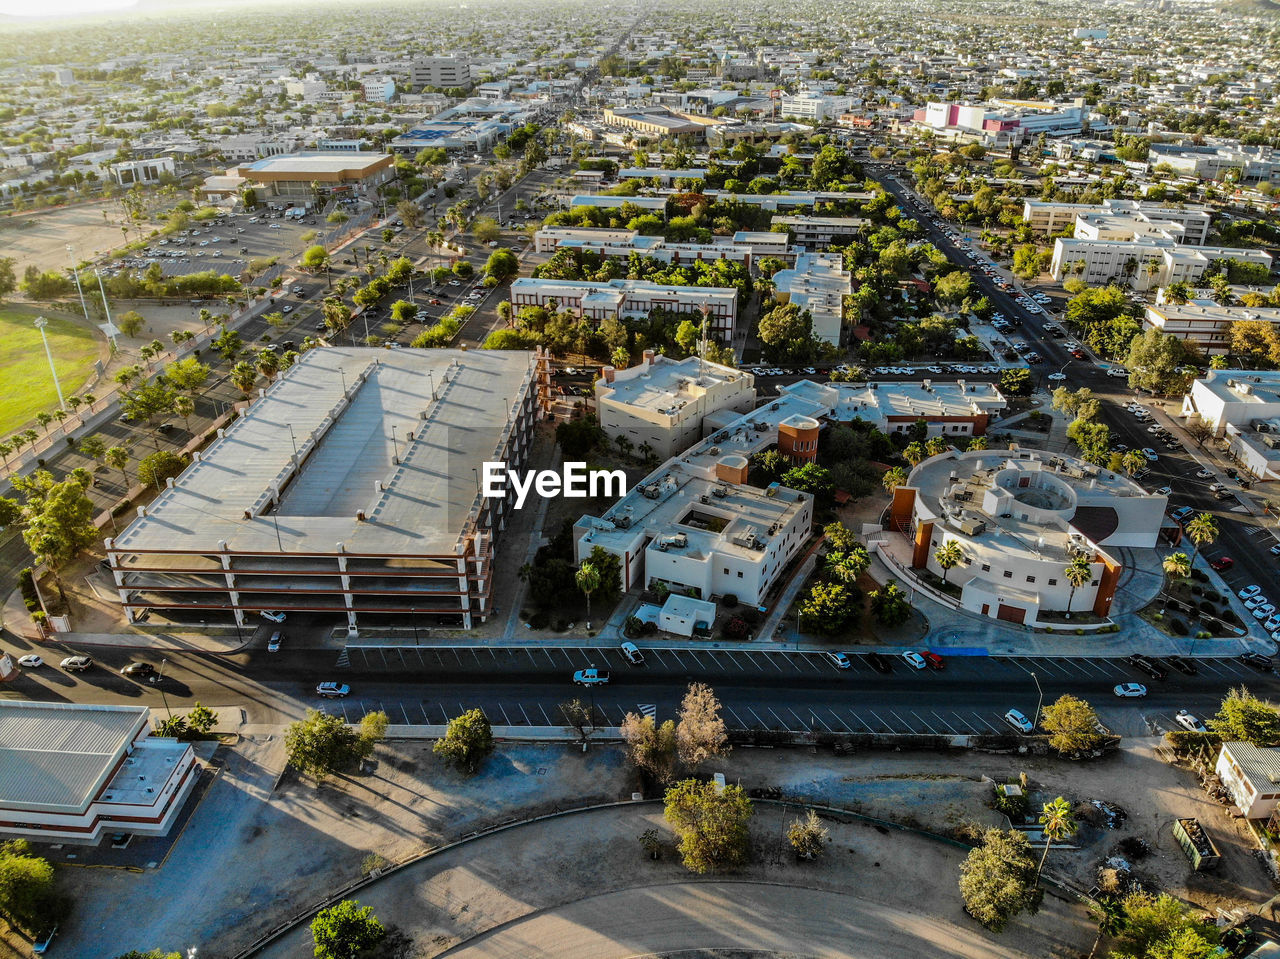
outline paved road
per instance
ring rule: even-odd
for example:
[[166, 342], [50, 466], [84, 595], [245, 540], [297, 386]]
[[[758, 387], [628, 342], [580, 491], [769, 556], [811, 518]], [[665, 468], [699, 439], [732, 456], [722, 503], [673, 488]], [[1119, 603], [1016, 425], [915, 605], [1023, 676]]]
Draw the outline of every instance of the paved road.
[[[97, 662], [88, 672], [70, 675], [54, 665], [28, 671], [0, 691], [0, 698], [109, 703], [138, 703], [184, 710], [197, 700], [208, 705], [242, 704], [251, 723], [289, 722], [309, 708], [324, 708], [356, 721], [364, 712], [383, 708], [396, 724], [439, 724], [469, 708], [480, 707], [495, 725], [528, 726], [564, 725], [560, 704], [576, 698], [597, 708], [599, 725], [617, 725], [628, 711], [673, 717], [689, 681], [711, 683], [724, 703], [726, 721], [733, 727], [828, 732], [905, 732], [943, 734], [1007, 732], [1002, 714], [1014, 707], [1033, 717], [1042, 688], [1046, 703], [1069, 691], [1093, 702], [1110, 728], [1128, 735], [1175, 728], [1173, 717], [1179, 708], [1209, 716], [1230, 687], [1244, 684], [1264, 695], [1278, 683], [1274, 675], [1262, 675], [1231, 659], [1200, 659], [1195, 677], [1171, 671], [1164, 681], [1150, 680], [1121, 660], [952, 656], [943, 671], [915, 670], [899, 659], [882, 675], [855, 652], [852, 669], [839, 670], [821, 653], [767, 649], [740, 651], [648, 648], [644, 667], [627, 667], [612, 647], [352, 647], [344, 651], [290, 649], [272, 655], [259, 647], [231, 656], [177, 653], [164, 657], [148, 653], [138, 657], [164, 670], [160, 683], [135, 682], [117, 671], [137, 654], [122, 649], [40, 650], [51, 664], [72, 651], [88, 652]], [[589, 689], [572, 685], [571, 673], [590, 664], [614, 670], [611, 684]], [[315, 695], [315, 684], [333, 679], [349, 684], [353, 691], [347, 700], [324, 700]], [[1116, 699], [1112, 687], [1126, 682], [1145, 682], [1150, 694], [1144, 699]], [[12, 642], [15, 653], [27, 652], [19, 641]]]

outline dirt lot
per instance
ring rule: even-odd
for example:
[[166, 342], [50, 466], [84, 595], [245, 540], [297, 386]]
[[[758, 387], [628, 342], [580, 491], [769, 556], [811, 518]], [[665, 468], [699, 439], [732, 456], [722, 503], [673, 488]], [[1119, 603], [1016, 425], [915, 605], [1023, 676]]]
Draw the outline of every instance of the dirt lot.
[[[70, 870], [64, 875], [77, 909], [58, 939], [61, 954], [96, 959], [135, 949], [200, 944], [202, 957], [228, 956], [267, 930], [360, 876], [362, 862], [372, 852], [394, 861], [489, 824], [553, 808], [629, 798], [634, 784], [619, 749], [598, 745], [585, 755], [566, 745], [506, 745], [469, 781], [440, 766], [426, 742], [402, 741], [382, 747], [373, 772], [321, 786], [288, 778], [274, 785], [284, 760], [281, 740], [263, 732], [237, 746], [162, 870], [139, 875], [103, 870]], [[1106, 799], [1127, 808], [1130, 818], [1117, 830], [1085, 825], [1076, 839], [1081, 849], [1051, 851], [1048, 869], [1090, 888], [1099, 863], [1120, 837], [1141, 836], [1154, 848], [1137, 866], [1138, 875], [1211, 911], [1268, 900], [1274, 887], [1236, 828], [1203, 794], [1190, 773], [1167, 766], [1154, 755], [1151, 742], [1137, 739], [1112, 758], [1085, 765], [1032, 757], [879, 753], [842, 757], [792, 750], [743, 749], [715, 767], [747, 787], [780, 785], [786, 795], [949, 833], [966, 820], [996, 821], [985, 803], [991, 787], [980, 779], [1029, 777], [1035, 806], [1060, 794], [1075, 800]], [[419, 938], [419, 955], [432, 955], [494, 924], [608, 889], [679, 881], [686, 876], [670, 857], [652, 865], [638, 856], [639, 817], [660, 820], [658, 807], [645, 807], [620, 824], [564, 829], [554, 841], [530, 832], [510, 832], [510, 845], [484, 840], [498, 850], [486, 867], [469, 853], [451, 867], [423, 871], [378, 911]], [[754, 831], [758, 859], [742, 878], [807, 883], [847, 893], [852, 888], [867, 901], [975, 929], [959, 912], [955, 880], [962, 851], [932, 841], [857, 823], [833, 829], [836, 851], [824, 863], [799, 869], [778, 852], [781, 818], [762, 811]], [[1076, 955], [1092, 941], [1082, 908], [1054, 902], [1001, 941], [1012, 955]], [[1224, 864], [1216, 876], [1193, 875], [1168, 831], [1173, 818], [1197, 816], [1223, 852]], [[860, 884], [838, 864], [852, 860], [866, 876], [867, 863], [883, 863], [874, 884]], [[275, 956], [307, 955], [296, 937]], [[360, 894], [371, 903], [392, 885], [385, 881]], [[424, 884], [437, 871], [441, 881]]]
[[61, 209], [17, 216], [4, 221], [3, 238], [6, 254], [15, 258], [15, 271], [20, 278], [28, 265], [34, 265], [43, 270], [61, 271], [70, 265], [70, 255], [65, 248], [69, 244], [73, 246], [77, 261], [83, 261], [122, 245], [125, 239], [121, 229], [121, 207], [116, 201], [76, 205]]

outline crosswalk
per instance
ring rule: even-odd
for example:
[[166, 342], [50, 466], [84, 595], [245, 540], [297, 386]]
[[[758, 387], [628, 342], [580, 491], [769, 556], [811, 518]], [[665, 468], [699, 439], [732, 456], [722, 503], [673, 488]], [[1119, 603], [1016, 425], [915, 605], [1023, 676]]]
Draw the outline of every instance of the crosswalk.
[[657, 708], [655, 704], [641, 703], [636, 705], [642, 716], [644, 716], [656, 722]]

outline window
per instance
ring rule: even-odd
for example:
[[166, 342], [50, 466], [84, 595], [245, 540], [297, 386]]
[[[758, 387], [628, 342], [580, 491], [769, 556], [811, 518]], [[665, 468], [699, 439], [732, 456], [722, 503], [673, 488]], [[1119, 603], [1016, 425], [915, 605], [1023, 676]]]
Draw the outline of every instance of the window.
[[1055, 578], [1051, 578], [1046, 582], [1050, 586], [1055, 586], [1058, 584], [1058, 580]]
[[723, 573], [724, 575], [728, 575], [729, 571], [729, 569], [727, 568], [723, 568]]
[[1012, 571], [1006, 569], [1003, 573], [1003, 578], [1012, 578]]
[[1034, 584], [1036, 581], [1036, 577], [1032, 576], [1026, 576], [1026, 582]]
[[742, 570], [737, 572], [737, 577], [739, 578], [743, 578], [743, 574]]
[[990, 572], [991, 568], [990, 564], [983, 563], [981, 567], [983, 572]]

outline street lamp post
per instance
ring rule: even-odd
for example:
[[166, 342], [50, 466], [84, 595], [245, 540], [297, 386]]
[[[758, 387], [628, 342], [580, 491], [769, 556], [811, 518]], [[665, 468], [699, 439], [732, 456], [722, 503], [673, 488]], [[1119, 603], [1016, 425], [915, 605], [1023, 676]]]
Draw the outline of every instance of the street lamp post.
[[71, 244], [67, 244], [66, 248], [71, 263], [73, 278], [75, 282], [79, 297], [86, 320], [90, 321], [86, 303], [76, 267], [74, 255], [74, 249]]
[[294, 432], [291, 423], [286, 424], [289, 431], [293, 448], [295, 464], [296, 465], [298, 454], [298, 449]]
[[157, 685], [160, 690], [168, 718], [172, 720], [172, 714], [167, 702], [167, 697], [164, 690], [163, 685], [164, 668], [167, 663], [167, 659], [162, 659], [162, 662], [157, 681]]
[[1043, 691], [1038, 679], [1036, 673], [1032, 672], [1031, 677], [1035, 683], [1038, 691], [1039, 697], [1034, 721], [1033, 722], [1033, 728], [1039, 725], [1043, 699]]
[[61, 409], [66, 411], [66, 403], [61, 389], [47, 336], [46, 329], [49, 321], [41, 315], [35, 319], [34, 326], [40, 331], [59, 403]]

